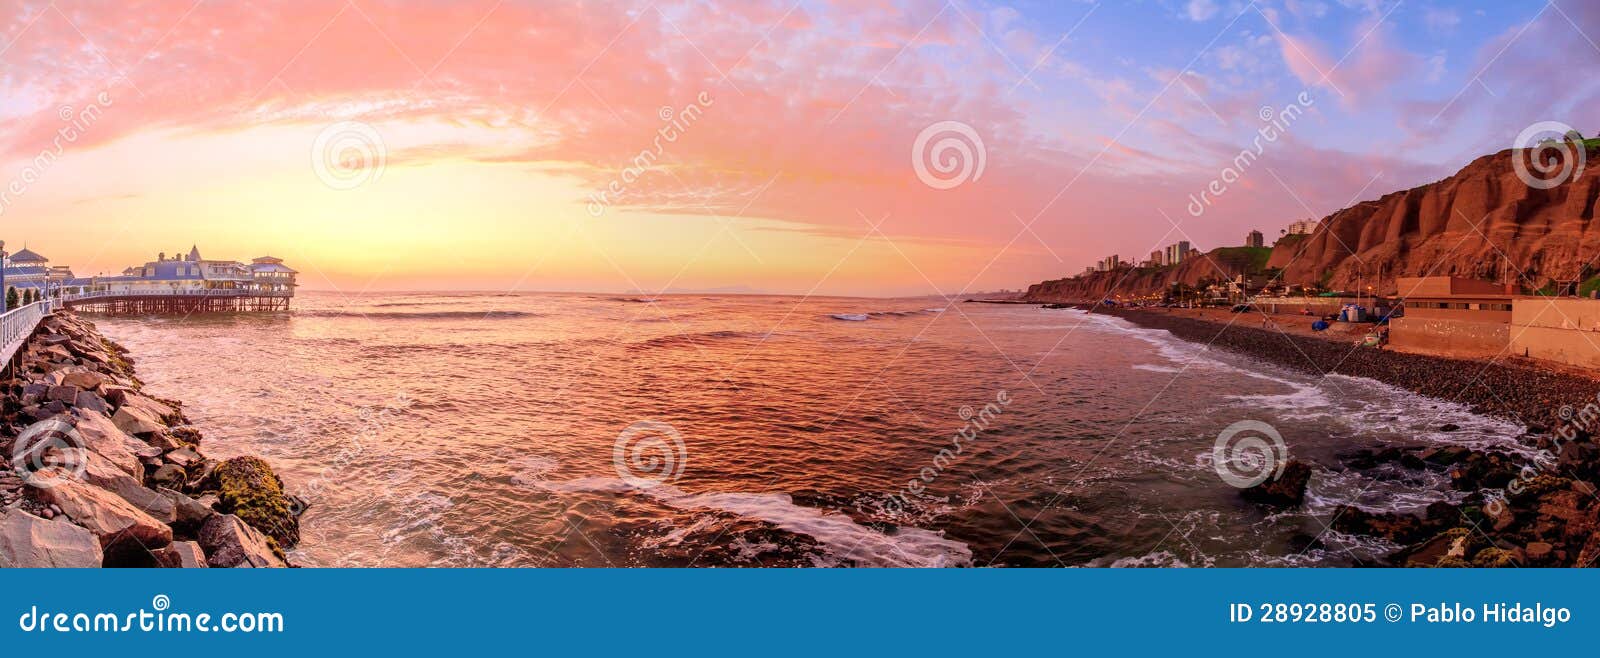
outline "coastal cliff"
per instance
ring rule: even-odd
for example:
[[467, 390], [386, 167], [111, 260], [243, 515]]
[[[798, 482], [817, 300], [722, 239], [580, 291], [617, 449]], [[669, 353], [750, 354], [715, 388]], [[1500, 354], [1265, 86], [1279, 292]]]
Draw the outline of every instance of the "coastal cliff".
[[[1452, 276], [1517, 283], [1533, 290], [1562, 281], [1588, 281], [1597, 275], [1591, 256], [1600, 246], [1600, 226], [1595, 225], [1595, 203], [1600, 194], [1600, 167], [1583, 166], [1600, 154], [1593, 143], [1567, 143], [1565, 148], [1508, 150], [1478, 158], [1448, 178], [1345, 208], [1324, 217], [1311, 235], [1282, 238], [1273, 248], [1260, 272], [1245, 271], [1216, 259], [1228, 247], [1173, 267], [1124, 269], [1043, 282], [1030, 287], [1024, 299], [1045, 302], [1094, 301], [1115, 293], [1141, 295], [1159, 292], [1176, 283], [1194, 285], [1244, 273], [1265, 273], [1279, 276], [1279, 283], [1349, 290], [1373, 284], [1380, 294], [1394, 294], [1399, 277]], [[1543, 182], [1537, 187], [1524, 182], [1524, 177]], [[1529, 164], [1536, 157], [1544, 166]]]
[[0, 567], [290, 567], [283, 550], [298, 540], [298, 503], [288, 495], [265, 461], [249, 456], [217, 462], [199, 452], [203, 434], [186, 419], [180, 403], [146, 395], [125, 349], [103, 337], [92, 324], [66, 311], [46, 318], [12, 365], [0, 389], [0, 448], [9, 459], [0, 466]]

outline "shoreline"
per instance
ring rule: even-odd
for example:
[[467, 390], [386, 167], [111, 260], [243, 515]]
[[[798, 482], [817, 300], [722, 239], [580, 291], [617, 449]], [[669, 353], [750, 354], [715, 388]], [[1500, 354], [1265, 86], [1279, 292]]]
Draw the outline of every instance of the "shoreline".
[[0, 466], [0, 567], [290, 567], [284, 551], [298, 541], [300, 502], [283, 491], [283, 484], [264, 460], [248, 456], [216, 461], [199, 451], [204, 435], [183, 416], [182, 403], [145, 394], [127, 349], [104, 337], [91, 322], [65, 310], [46, 318], [7, 369], [0, 391], [0, 446], [8, 458]]
[[[1142, 327], [1165, 330], [1180, 339], [1260, 359], [1312, 375], [1336, 374], [1369, 379], [1434, 399], [1465, 405], [1474, 413], [1515, 421], [1527, 428], [1520, 436], [1506, 437], [1538, 450], [1548, 459], [1525, 460], [1503, 451], [1477, 450], [1462, 446], [1389, 445], [1343, 453], [1333, 470], [1380, 471], [1372, 477], [1386, 477], [1395, 470], [1448, 472], [1453, 489], [1469, 493], [1461, 505], [1436, 503], [1422, 516], [1367, 511], [1353, 506], [1338, 507], [1329, 526], [1338, 532], [1382, 537], [1404, 547], [1389, 558], [1393, 566], [1482, 567], [1529, 566], [1600, 566], [1600, 502], [1595, 484], [1600, 481], [1600, 448], [1594, 444], [1587, 421], [1596, 415], [1600, 381], [1575, 373], [1531, 363], [1460, 359], [1356, 346], [1346, 341], [1251, 326], [1247, 317], [1233, 324], [1165, 309], [1126, 309], [1074, 304], [1055, 306], [1118, 317]], [[1448, 422], [1440, 431], [1454, 431]]]

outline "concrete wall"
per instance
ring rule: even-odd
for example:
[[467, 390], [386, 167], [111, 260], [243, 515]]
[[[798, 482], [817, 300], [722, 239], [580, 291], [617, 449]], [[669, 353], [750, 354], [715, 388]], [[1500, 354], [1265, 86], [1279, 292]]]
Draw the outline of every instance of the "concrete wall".
[[1500, 322], [1481, 322], [1449, 319], [1408, 317], [1391, 319], [1390, 343], [1395, 347], [1407, 351], [1458, 357], [1491, 356], [1503, 354], [1510, 342], [1510, 325]]
[[1562, 298], [1558, 299], [1524, 298], [1514, 302], [1511, 327], [1511, 353], [1516, 355], [1548, 360], [1581, 367], [1600, 369], [1600, 300]]

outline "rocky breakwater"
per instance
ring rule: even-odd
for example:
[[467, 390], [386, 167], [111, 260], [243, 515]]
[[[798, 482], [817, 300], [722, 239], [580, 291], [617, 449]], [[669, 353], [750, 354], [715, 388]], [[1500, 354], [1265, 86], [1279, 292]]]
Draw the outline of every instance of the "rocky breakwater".
[[[1115, 315], [1145, 327], [1165, 329], [1180, 338], [1258, 358], [1316, 375], [1331, 373], [1372, 379], [1430, 397], [1466, 405], [1475, 412], [1516, 421], [1527, 429], [1511, 439], [1527, 450], [1480, 449], [1462, 445], [1397, 444], [1355, 448], [1315, 467], [1332, 472], [1356, 472], [1375, 479], [1413, 481], [1426, 471], [1445, 475], [1459, 502], [1436, 502], [1418, 514], [1386, 512], [1345, 505], [1335, 509], [1327, 525], [1339, 533], [1383, 538], [1397, 547], [1386, 562], [1396, 566], [1483, 567], [1530, 566], [1600, 567], [1600, 463], [1600, 380], [1515, 360], [1470, 361], [1402, 353], [1355, 346], [1345, 342], [1181, 316], [1164, 311], [1082, 307], [1091, 312]], [[1282, 478], [1243, 493], [1246, 500], [1282, 507], [1299, 506], [1312, 469], [1291, 461]], [[1461, 428], [1443, 421], [1437, 430], [1448, 434]]]
[[7, 458], [0, 466], [0, 567], [290, 567], [283, 550], [298, 541], [298, 505], [264, 461], [248, 456], [217, 462], [199, 452], [203, 434], [186, 420], [180, 403], [145, 394], [126, 349], [104, 338], [91, 324], [66, 311], [47, 317], [0, 381], [0, 449]]

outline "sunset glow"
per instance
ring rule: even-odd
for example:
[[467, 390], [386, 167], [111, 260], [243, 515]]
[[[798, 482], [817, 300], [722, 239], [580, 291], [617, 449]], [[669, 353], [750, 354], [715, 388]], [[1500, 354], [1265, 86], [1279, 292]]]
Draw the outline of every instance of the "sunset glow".
[[[847, 16], [831, 3], [745, 2], [713, 7], [699, 3], [353, 2], [149, 2], [113, 9], [91, 2], [10, 2], [0, 26], [0, 177], [13, 184], [0, 204], [8, 237], [34, 246], [87, 277], [191, 246], [244, 258], [266, 250], [301, 265], [308, 289], [725, 290], [869, 295], [943, 293], [1013, 287], [1077, 271], [1106, 252], [1138, 256], [1178, 238], [1202, 245], [1231, 244], [1247, 229], [1267, 230], [1443, 176], [1475, 154], [1503, 149], [1538, 109], [1512, 99], [1527, 94], [1570, 104], [1593, 92], [1590, 82], [1555, 85], [1519, 77], [1508, 63], [1543, 49], [1591, 50], [1566, 18], [1531, 1], [1469, 11], [1402, 6], [1389, 15], [1340, 3], [1049, 3], [1014, 7], [970, 2], [853, 3]], [[987, 158], [982, 176], [947, 190], [923, 184], [911, 162], [919, 131], [942, 120], [971, 125]], [[1305, 91], [1314, 104], [1202, 218], [1184, 209], [1262, 125], [1258, 110], [1292, 104]], [[370, 127], [369, 142], [325, 148], [329, 130], [343, 121]], [[655, 153], [599, 214], [593, 202], [646, 151]], [[359, 175], [349, 190], [318, 177], [317, 158]], [[661, 141], [669, 117], [693, 104], [700, 113]], [[1586, 4], [1566, 10], [1579, 25], [1597, 20]], [[1116, 52], [1135, 34], [1143, 38], [1137, 56]]]

